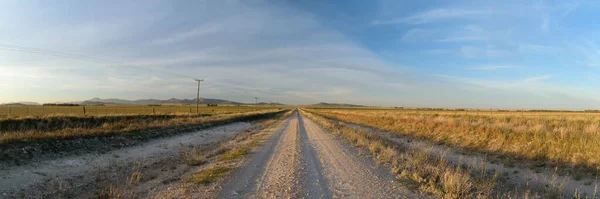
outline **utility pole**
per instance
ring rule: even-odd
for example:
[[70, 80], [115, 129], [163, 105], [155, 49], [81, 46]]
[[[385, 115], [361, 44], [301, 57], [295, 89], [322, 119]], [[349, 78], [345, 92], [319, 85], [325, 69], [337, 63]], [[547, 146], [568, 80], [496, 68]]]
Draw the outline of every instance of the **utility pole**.
[[200, 86], [200, 82], [204, 81], [202, 80], [204, 79], [195, 79], [195, 82], [196, 80], [198, 84], [196, 85], [198, 85], [197, 88], [197, 94], [196, 107], [196, 111], [198, 115], [199, 112], [199, 96]]
[[255, 105], [259, 104], [258, 103], [258, 98], [257, 97], [253, 97], [255, 98]]

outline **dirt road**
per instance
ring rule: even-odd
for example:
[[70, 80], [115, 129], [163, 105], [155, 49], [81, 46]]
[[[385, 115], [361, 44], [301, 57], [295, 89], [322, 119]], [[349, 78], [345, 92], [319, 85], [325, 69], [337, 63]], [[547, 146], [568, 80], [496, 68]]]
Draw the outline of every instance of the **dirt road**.
[[340, 141], [309, 119], [297, 112], [285, 121], [270, 141], [265, 145], [261, 151], [253, 155], [249, 163], [235, 174], [228, 184], [224, 185], [220, 198], [418, 198], [419, 196], [403, 188], [389, 173], [388, 169], [377, 167], [369, 157], [359, 156], [359, 151], [352, 147]]

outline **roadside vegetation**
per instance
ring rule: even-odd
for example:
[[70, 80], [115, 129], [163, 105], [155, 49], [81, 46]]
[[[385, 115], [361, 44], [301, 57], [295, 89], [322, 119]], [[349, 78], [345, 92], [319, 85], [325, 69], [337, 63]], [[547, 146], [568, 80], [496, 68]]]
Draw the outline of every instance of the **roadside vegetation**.
[[85, 117], [79, 118], [75, 117], [51, 117], [39, 119], [0, 120], [2, 132], [0, 135], [0, 144], [8, 144], [13, 142], [39, 140], [40, 139], [68, 139], [85, 137], [100, 136], [112, 134], [122, 134], [131, 133], [139, 130], [154, 129], [165, 129], [201, 125], [221, 124], [225, 122], [243, 118], [276, 112], [279, 109], [271, 109], [262, 111], [228, 114], [206, 115], [174, 115], [152, 116], [147, 115], [131, 116], [114, 116], [92, 117]]
[[433, 141], [442, 144], [456, 147], [470, 151], [492, 154], [503, 159], [507, 162], [517, 162], [524, 159], [536, 165], [550, 165], [562, 168], [568, 168], [572, 171], [595, 173], [600, 166], [600, 115], [592, 113], [545, 113], [495, 112], [424, 111], [339, 109], [310, 109], [315, 113], [330, 118], [362, 125], [374, 128]]
[[[189, 197], [192, 192], [203, 192], [197, 197], [206, 198], [214, 198], [218, 194], [219, 186], [219, 182], [221, 182], [238, 168], [242, 167], [248, 155], [257, 150], [260, 145], [268, 136], [272, 132], [271, 128], [290, 115], [293, 111], [288, 111], [278, 117], [264, 120], [253, 128], [235, 136], [231, 139], [210, 148], [200, 149], [182, 149], [182, 159], [186, 164], [195, 168], [193, 172], [188, 176], [182, 176], [181, 180], [178, 184], [177, 188], [162, 191], [152, 198], [174, 198]], [[199, 165], [196, 161], [189, 160], [201, 160]]]
[[[73, 104], [68, 106], [46, 106], [48, 105], [40, 106], [27, 105], [15, 106], [0, 106], [0, 118], [10, 118], [45, 117], [68, 116], [75, 116], [79, 117], [86, 116], [128, 115], [159, 115], [182, 114], [196, 114], [196, 105], [112, 105], [90, 106], [82, 106]], [[281, 106], [234, 106], [230, 105], [214, 106], [201, 105], [198, 110], [198, 114], [216, 114], [237, 113], [257, 111], [278, 108], [285, 108]]]
[[412, 149], [404, 145], [398, 144], [378, 136], [370, 132], [346, 126], [330, 120], [309, 111], [304, 111], [305, 115], [335, 135], [357, 147], [361, 148], [370, 152], [379, 164], [387, 165], [396, 176], [409, 187], [418, 189], [424, 192], [443, 198], [566, 198], [559, 190], [558, 185], [547, 187], [543, 190], [535, 192], [528, 187], [516, 187], [504, 182], [498, 173], [487, 171], [484, 165], [458, 164], [449, 163], [444, 156], [435, 155], [427, 151], [420, 151]]
[[115, 148], [133, 145], [155, 138], [172, 135], [239, 121], [246, 121], [272, 117], [282, 113], [286, 110], [272, 109], [260, 111], [228, 114], [204, 115], [165, 115], [159, 116], [153, 115], [121, 116], [85, 117], [60, 117], [26, 118], [18, 120], [1, 120], [0, 147], [2, 151], [0, 158], [1, 162], [19, 164], [44, 153], [84, 153], [94, 151], [105, 151]]

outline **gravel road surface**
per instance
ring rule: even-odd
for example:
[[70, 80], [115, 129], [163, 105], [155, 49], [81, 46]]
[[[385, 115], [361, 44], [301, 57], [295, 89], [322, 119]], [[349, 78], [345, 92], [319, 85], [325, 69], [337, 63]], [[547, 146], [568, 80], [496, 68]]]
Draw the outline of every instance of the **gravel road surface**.
[[420, 196], [409, 191], [396, 181], [386, 168], [376, 166], [370, 157], [359, 156], [359, 151], [353, 147], [339, 140], [309, 119], [305, 117], [297, 111], [286, 120], [268, 143], [258, 153], [254, 154], [247, 165], [236, 172], [228, 183], [224, 185], [220, 198], [419, 198]]

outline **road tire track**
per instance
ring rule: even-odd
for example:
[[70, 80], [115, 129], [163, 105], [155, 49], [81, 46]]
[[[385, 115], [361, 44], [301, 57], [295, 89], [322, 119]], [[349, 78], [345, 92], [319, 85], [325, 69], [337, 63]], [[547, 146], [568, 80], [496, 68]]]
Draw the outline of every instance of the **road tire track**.
[[366, 158], [360, 158], [356, 152], [351, 152], [351, 146], [341, 142], [311, 120], [300, 116], [299, 123], [306, 127], [306, 131], [310, 144], [317, 152], [319, 161], [322, 166], [322, 172], [328, 182], [328, 189], [332, 198], [410, 198], [416, 197], [407, 192], [387, 171], [374, 168], [373, 161]]
[[311, 120], [306, 118], [297, 110], [279, 129], [261, 151], [251, 157], [248, 164], [238, 171], [224, 187], [219, 198], [420, 198], [397, 182], [387, 169], [375, 167], [374, 161], [366, 157], [358, 157], [358, 150], [347, 144], [340, 141], [334, 136], [324, 130]]
[[299, 174], [296, 168], [300, 161], [299, 152], [297, 145], [299, 141], [296, 130], [297, 121], [294, 116], [290, 116], [279, 128], [271, 140], [265, 145], [261, 151], [253, 155], [249, 163], [233, 175], [229, 183], [224, 186], [219, 198], [289, 198], [301, 196], [299, 185]]

